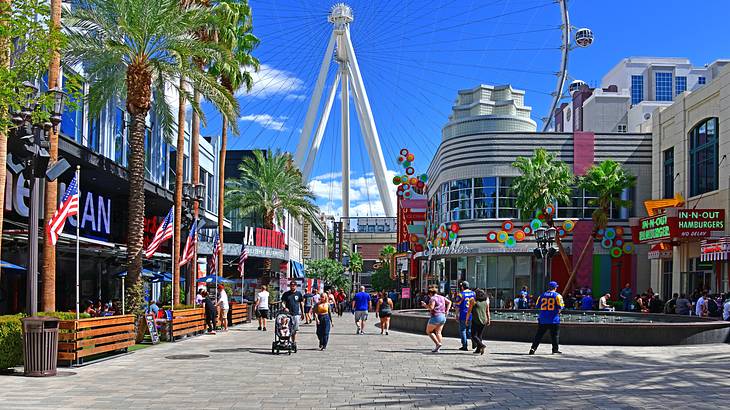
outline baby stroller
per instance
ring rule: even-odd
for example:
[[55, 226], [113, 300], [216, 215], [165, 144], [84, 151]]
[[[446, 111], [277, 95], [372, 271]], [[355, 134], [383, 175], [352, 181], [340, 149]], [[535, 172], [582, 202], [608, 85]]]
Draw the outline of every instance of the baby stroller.
[[291, 341], [291, 337], [293, 330], [293, 317], [289, 314], [285, 312], [281, 312], [276, 316], [275, 321], [274, 341], [272, 343], [272, 354], [278, 354], [282, 351], [287, 351], [290, 356], [292, 352], [296, 353], [297, 349], [296, 344]]

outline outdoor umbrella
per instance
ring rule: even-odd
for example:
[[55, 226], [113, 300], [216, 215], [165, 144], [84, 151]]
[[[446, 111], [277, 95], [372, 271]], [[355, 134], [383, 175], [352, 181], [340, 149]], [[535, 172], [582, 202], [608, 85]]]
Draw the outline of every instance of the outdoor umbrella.
[[5, 269], [19, 270], [26, 271], [26, 267], [19, 266], [3, 260], [0, 260], [0, 268]]
[[216, 281], [219, 283], [234, 283], [234, 281], [229, 279], [224, 278], [216, 275], [209, 275], [207, 276], [201, 277], [197, 279], [197, 283], [215, 283]]

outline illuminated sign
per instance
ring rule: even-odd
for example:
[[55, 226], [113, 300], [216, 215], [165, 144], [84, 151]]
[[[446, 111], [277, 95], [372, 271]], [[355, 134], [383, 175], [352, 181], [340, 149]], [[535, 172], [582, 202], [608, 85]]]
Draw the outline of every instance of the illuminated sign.
[[674, 239], [706, 238], [714, 231], [723, 231], [725, 227], [725, 209], [674, 209], [668, 209], [666, 213], [659, 215], [641, 218], [638, 225], [632, 230], [635, 242], [644, 243], [669, 242]]
[[665, 214], [641, 219], [640, 226], [638, 230], [638, 242], [644, 242], [661, 240], [666, 239], [671, 239], [672, 235], [671, 228], [669, 221], [668, 216]]

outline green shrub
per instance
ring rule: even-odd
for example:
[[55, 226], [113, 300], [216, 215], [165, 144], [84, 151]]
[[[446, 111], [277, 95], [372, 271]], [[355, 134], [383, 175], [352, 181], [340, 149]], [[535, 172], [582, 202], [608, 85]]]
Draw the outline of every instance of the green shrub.
[[23, 360], [22, 339], [22, 325], [20, 319], [24, 316], [21, 314], [15, 315], [0, 316], [0, 369], [7, 369], [22, 364]]
[[[60, 320], [76, 320], [76, 312], [38, 312], [35, 316], [45, 316], [58, 318]], [[82, 319], [92, 317], [87, 313], [80, 313], [79, 317]]]

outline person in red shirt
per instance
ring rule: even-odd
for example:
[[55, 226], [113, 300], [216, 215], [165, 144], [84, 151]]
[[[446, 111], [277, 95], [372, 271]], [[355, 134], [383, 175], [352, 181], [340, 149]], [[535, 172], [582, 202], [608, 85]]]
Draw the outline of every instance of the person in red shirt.
[[340, 318], [343, 314], [345, 303], [345, 301], [346, 297], [344, 292], [341, 288], [340, 290], [336, 292], [335, 296], [337, 304], [337, 313]]

